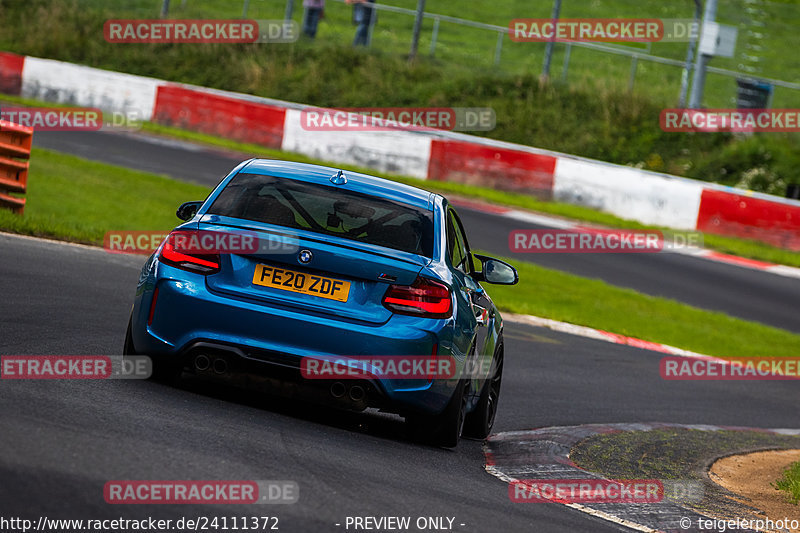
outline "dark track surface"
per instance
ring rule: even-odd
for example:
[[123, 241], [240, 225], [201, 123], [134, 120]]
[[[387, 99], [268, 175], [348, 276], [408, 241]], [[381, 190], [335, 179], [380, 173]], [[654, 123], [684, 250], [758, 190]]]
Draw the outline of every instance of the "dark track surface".
[[[800, 328], [800, 280], [682, 255], [662, 253], [658, 254], [525, 254], [518, 257], [530, 262], [587, 277], [598, 278], [617, 286], [631, 288], [647, 294], [669, 298], [707, 309], [797, 332]], [[247, 156], [241, 154], [203, 149], [188, 143], [161, 139], [155, 140], [141, 135], [94, 132], [38, 132], [34, 137], [34, 145], [88, 158], [213, 186], [237, 163]], [[472, 247], [505, 256], [512, 255], [507, 246], [509, 232], [516, 229], [538, 229], [544, 226], [527, 225], [507, 218], [463, 208], [459, 208]]]
[[[463, 441], [455, 452], [429, 448], [407, 441], [403, 423], [393, 417], [336, 413], [317, 407], [292, 407], [281, 401], [210, 385], [190, 376], [174, 388], [150, 382], [0, 381], [0, 516], [84, 518], [279, 515], [281, 532], [346, 531], [333, 525], [349, 516], [455, 516], [455, 531], [586, 532], [618, 531], [618, 527], [560, 506], [510, 503], [505, 484], [484, 472], [481, 442]], [[506, 322], [506, 371], [496, 431], [588, 423], [659, 421], [764, 427], [796, 427], [796, 382], [664, 382], [658, 374], [659, 354]], [[0, 235], [0, 316], [0, 354], [119, 354], [142, 257], [111, 255], [99, 250]], [[106, 481], [128, 479], [289, 479], [300, 483], [300, 502], [290, 506], [107, 506], [101, 491]]]

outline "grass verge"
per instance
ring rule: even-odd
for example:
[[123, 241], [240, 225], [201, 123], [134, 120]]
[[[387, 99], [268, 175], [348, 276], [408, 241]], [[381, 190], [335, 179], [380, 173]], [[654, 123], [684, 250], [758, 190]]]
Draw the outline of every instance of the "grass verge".
[[710, 355], [722, 357], [796, 357], [800, 350], [800, 336], [783, 330], [731, 317], [722, 313], [703, 310], [668, 299], [645, 295], [634, 290], [616, 287], [599, 280], [590, 279], [507, 258], [502, 258], [518, 269], [521, 282], [515, 286], [491, 286], [489, 289], [493, 298], [502, 309], [516, 313], [536, 315], [670, 345]]
[[800, 503], [800, 462], [796, 462], [791, 465], [784, 473], [781, 479], [780, 479], [775, 483], [775, 487], [788, 493], [790, 501], [796, 505]]
[[[533, 314], [665, 343], [708, 354], [731, 357], [762, 356], [793, 356], [800, 353], [800, 336], [781, 330], [698, 309], [666, 299], [646, 296], [631, 290], [517, 261], [510, 260], [520, 271], [521, 283], [514, 287], [492, 286], [492, 293], [502, 310]], [[176, 181], [172, 179], [35, 148], [31, 162], [28, 198], [30, 203], [22, 217], [0, 209], [0, 230], [99, 245], [107, 231], [119, 230], [167, 231], [178, 223], [173, 212], [181, 202], [205, 197], [210, 191], [205, 187]]]
[[101, 243], [106, 232], [119, 230], [168, 231], [178, 223], [174, 210], [183, 202], [206, 197], [209, 191], [206, 187], [176, 181], [169, 178], [100, 163], [87, 161], [79, 158], [34, 147], [31, 157], [26, 206], [24, 216], [19, 216], [0, 208], [0, 230], [96, 245]]
[[680, 502], [695, 510], [712, 512], [721, 515], [735, 514], [743, 506], [726, 496], [726, 491], [707, 477], [706, 472], [712, 461], [722, 456], [768, 449], [794, 449], [800, 445], [800, 437], [770, 434], [757, 431], [704, 431], [680, 428], [671, 428], [651, 431], [635, 431], [595, 435], [576, 444], [570, 452], [570, 459], [581, 468], [601, 474], [612, 479], [651, 479], [693, 481], [703, 483], [704, 495], [701, 500], [695, 499]]

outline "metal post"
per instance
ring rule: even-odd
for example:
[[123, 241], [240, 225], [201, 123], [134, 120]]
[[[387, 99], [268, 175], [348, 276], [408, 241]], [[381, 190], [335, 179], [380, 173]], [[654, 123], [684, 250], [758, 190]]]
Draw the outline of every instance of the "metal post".
[[169, 11], [170, 0], [163, 0], [161, 12], [160, 17], [163, 18], [167, 18]]
[[[713, 56], [701, 53], [697, 56], [691, 93], [689, 108], [696, 109], [701, 106], [703, 96], [706, 77], [706, 69], [708, 64]], [[715, 21], [717, 5], [717, 0], [706, 0], [705, 11], [703, 19], [703, 27], [706, 23]]]
[[[686, 105], [686, 101], [689, 83], [689, 78], [691, 73], [694, 56], [695, 48], [697, 44], [697, 35], [693, 34], [690, 39], [687, 51], [685, 66], [682, 72], [681, 79], [681, 89], [679, 101], [679, 107], [683, 109]], [[694, 0], [695, 4], [694, 24], [697, 25], [698, 34], [699, 34], [700, 24], [700, 19], [702, 11], [700, 0]]]
[[242, 18], [245, 19], [247, 18], [247, 14], [249, 6], [249, 1], [251, 0], [244, 0], [243, 12], [242, 13]]
[[[552, 35], [546, 46], [542, 76], [545, 79], [549, 77], [550, 67], [551, 62], [554, 49], [556, 31], [554, 26], [553, 35]], [[561, 0], [555, 0], [551, 18], [555, 27], [560, 15]]]
[[431, 42], [430, 55], [433, 57], [435, 53], [436, 43], [437, 43], [440, 20], [439, 17], [434, 18], [434, 23], [432, 33]]
[[370, 48], [374, 29], [377, 17], [377, 8], [374, 7], [374, 4], [367, 3], [366, 6], [372, 6], [372, 11], [371, 12], [367, 35], [367, 42], [366, 44], [367, 48]]
[[409, 60], [414, 60], [417, 54], [419, 40], [425, 6], [425, 0], [418, 0], [417, 9], [414, 25], [412, 39], [411, 47], [409, 55]]
[[568, 67], [570, 59], [571, 53], [572, 44], [567, 42], [565, 53], [562, 70], [561, 80], [566, 82], [567, 77]]
[[500, 61], [503, 42], [503, 37], [504, 39], [505, 32], [501, 31], [498, 31], [498, 36], [495, 53], [494, 62], [495, 66], [499, 65]]
[[289, 21], [293, 19], [294, 0], [287, 0], [285, 12], [284, 20]]
[[632, 93], [634, 85], [638, 64], [638, 57], [634, 56], [632, 59], [630, 75], [629, 78], [628, 91]]

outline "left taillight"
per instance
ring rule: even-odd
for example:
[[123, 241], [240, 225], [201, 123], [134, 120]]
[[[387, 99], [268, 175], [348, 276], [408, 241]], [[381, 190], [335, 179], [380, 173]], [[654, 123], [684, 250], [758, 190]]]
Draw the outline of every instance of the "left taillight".
[[424, 278], [418, 277], [412, 285], [390, 285], [383, 299], [383, 306], [396, 313], [429, 318], [449, 318], [452, 314], [452, 301], [450, 292], [447, 286], [439, 282]]
[[177, 232], [172, 232], [165, 240], [161, 248], [159, 255], [159, 260], [165, 263], [180, 269], [205, 275], [209, 275], [214, 274], [220, 271], [220, 253], [190, 253], [181, 247], [179, 252], [176, 248], [176, 242]]

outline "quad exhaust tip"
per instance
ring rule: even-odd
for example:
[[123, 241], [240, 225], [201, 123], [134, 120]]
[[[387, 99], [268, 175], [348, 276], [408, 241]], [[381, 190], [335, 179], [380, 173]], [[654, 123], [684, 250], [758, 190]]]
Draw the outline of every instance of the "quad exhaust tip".
[[352, 401], [358, 402], [364, 399], [365, 395], [365, 391], [363, 387], [356, 385], [351, 387], [349, 392], [349, 396]]
[[228, 369], [228, 364], [226, 360], [221, 358], [216, 358], [213, 363], [213, 371], [217, 374], [225, 374]]
[[336, 398], [341, 398], [345, 395], [346, 391], [345, 385], [341, 382], [336, 382], [331, 385], [330, 390], [331, 395]]
[[208, 370], [211, 365], [211, 362], [208, 356], [201, 354], [196, 357], [194, 361], [194, 366], [197, 371], [203, 371]]

